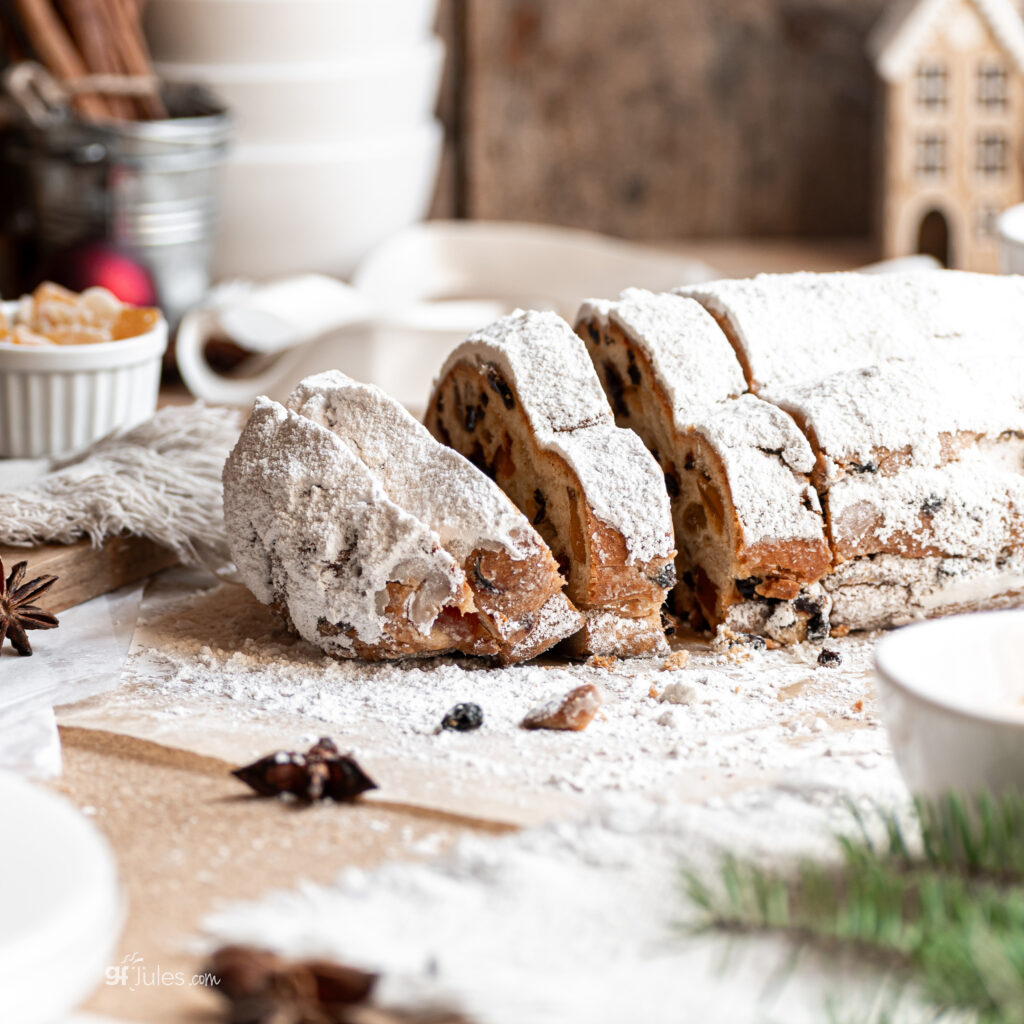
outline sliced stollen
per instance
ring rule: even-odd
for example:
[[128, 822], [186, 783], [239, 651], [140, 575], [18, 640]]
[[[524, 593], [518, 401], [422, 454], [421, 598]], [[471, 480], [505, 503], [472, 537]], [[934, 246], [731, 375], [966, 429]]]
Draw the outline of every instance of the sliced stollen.
[[658, 465], [634, 432], [618, 428], [584, 346], [567, 324], [554, 314], [517, 311], [471, 336], [450, 355], [437, 380], [427, 410], [427, 425], [433, 434], [485, 470], [530, 519], [552, 549], [567, 579], [567, 595], [585, 616], [585, 627], [569, 645], [573, 653], [630, 656], [666, 650], [660, 610], [667, 590], [675, 584], [673, 536], [669, 501]]
[[831, 562], [819, 501], [809, 479], [815, 456], [795, 422], [784, 412], [748, 393], [742, 369], [724, 332], [695, 300], [628, 288], [617, 301], [588, 301], [581, 309], [576, 324], [614, 408], [618, 424], [634, 428], [660, 463], [672, 501], [679, 583], [674, 594], [676, 610], [694, 623], [765, 635], [780, 643], [822, 638], [828, 634], [829, 599], [817, 582]]
[[814, 482], [821, 496], [834, 558], [833, 572], [822, 581], [833, 600], [832, 624], [841, 628], [872, 628], [956, 608], [1000, 603], [1024, 586], [1021, 563], [1024, 522], [1022, 436], [1024, 425], [1024, 279], [945, 271], [890, 275], [832, 274], [764, 275], [749, 281], [723, 281], [678, 290], [701, 301], [729, 336], [753, 392], [792, 414], [816, 451]]
[[[578, 629], [581, 619], [563, 595], [556, 564], [537, 534], [497, 488], [465, 460], [457, 459], [385, 394], [332, 373], [305, 381], [288, 400], [294, 409], [260, 398], [224, 470], [225, 514], [232, 551], [241, 577], [257, 597], [283, 614], [301, 636], [336, 656], [376, 660], [453, 652], [496, 657], [507, 663], [530, 657]], [[419, 476], [423, 495], [413, 494], [410, 482]], [[437, 501], [431, 505], [428, 489], [433, 488]]]

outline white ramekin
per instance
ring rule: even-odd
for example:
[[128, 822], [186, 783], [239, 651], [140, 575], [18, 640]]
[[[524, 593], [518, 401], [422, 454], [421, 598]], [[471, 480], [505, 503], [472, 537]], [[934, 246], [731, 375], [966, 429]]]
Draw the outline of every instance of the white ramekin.
[[880, 641], [875, 658], [879, 703], [896, 760], [911, 793], [930, 799], [952, 791], [964, 794], [1000, 793], [1011, 787], [1024, 793], [1024, 609], [966, 614], [932, 620], [899, 629]]
[[[154, 327], [138, 337], [105, 343], [33, 348], [0, 341], [0, 457], [31, 458], [63, 454], [80, 449], [115, 429], [135, 425], [153, 414], [156, 407], [163, 354], [167, 346], [167, 324], [162, 315]], [[12, 314], [17, 303], [3, 303], [4, 313]]]

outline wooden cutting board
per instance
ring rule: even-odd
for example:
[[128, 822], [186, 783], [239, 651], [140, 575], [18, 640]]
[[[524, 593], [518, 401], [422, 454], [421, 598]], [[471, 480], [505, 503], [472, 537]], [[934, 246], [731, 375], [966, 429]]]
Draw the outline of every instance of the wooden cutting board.
[[148, 539], [134, 536], [120, 536], [108, 540], [99, 547], [93, 547], [88, 539], [69, 544], [56, 544], [25, 548], [0, 546], [0, 555], [7, 573], [16, 562], [28, 561], [28, 579], [49, 573], [58, 576], [57, 582], [40, 600], [40, 606], [51, 612], [56, 613], [153, 574], [178, 562], [177, 556], [170, 550]]

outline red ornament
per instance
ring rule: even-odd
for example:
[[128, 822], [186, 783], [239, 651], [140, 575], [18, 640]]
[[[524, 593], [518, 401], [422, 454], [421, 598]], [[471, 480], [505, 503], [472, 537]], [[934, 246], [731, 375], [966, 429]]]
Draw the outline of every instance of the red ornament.
[[124, 303], [139, 306], [152, 306], [157, 304], [156, 290], [148, 270], [134, 258], [105, 240], [95, 240], [77, 244], [48, 261], [43, 277], [78, 292], [93, 286], [103, 286]]

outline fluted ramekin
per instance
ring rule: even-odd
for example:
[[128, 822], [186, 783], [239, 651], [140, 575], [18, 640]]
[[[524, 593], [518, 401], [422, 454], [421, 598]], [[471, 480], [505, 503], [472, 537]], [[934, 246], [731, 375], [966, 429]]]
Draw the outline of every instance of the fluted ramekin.
[[[30, 458], [66, 454], [82, 448], [115, 429], [136, 425], [155, 412], [163, 355], [167, 345], [167, 324], [162, 316], [150, 331], [133, 338], [94, 344], [45, 347], [31, 347], [0, 341], [0, 457]], [[12, 316], [17, 303], [3, 303], [4, 312]]]

